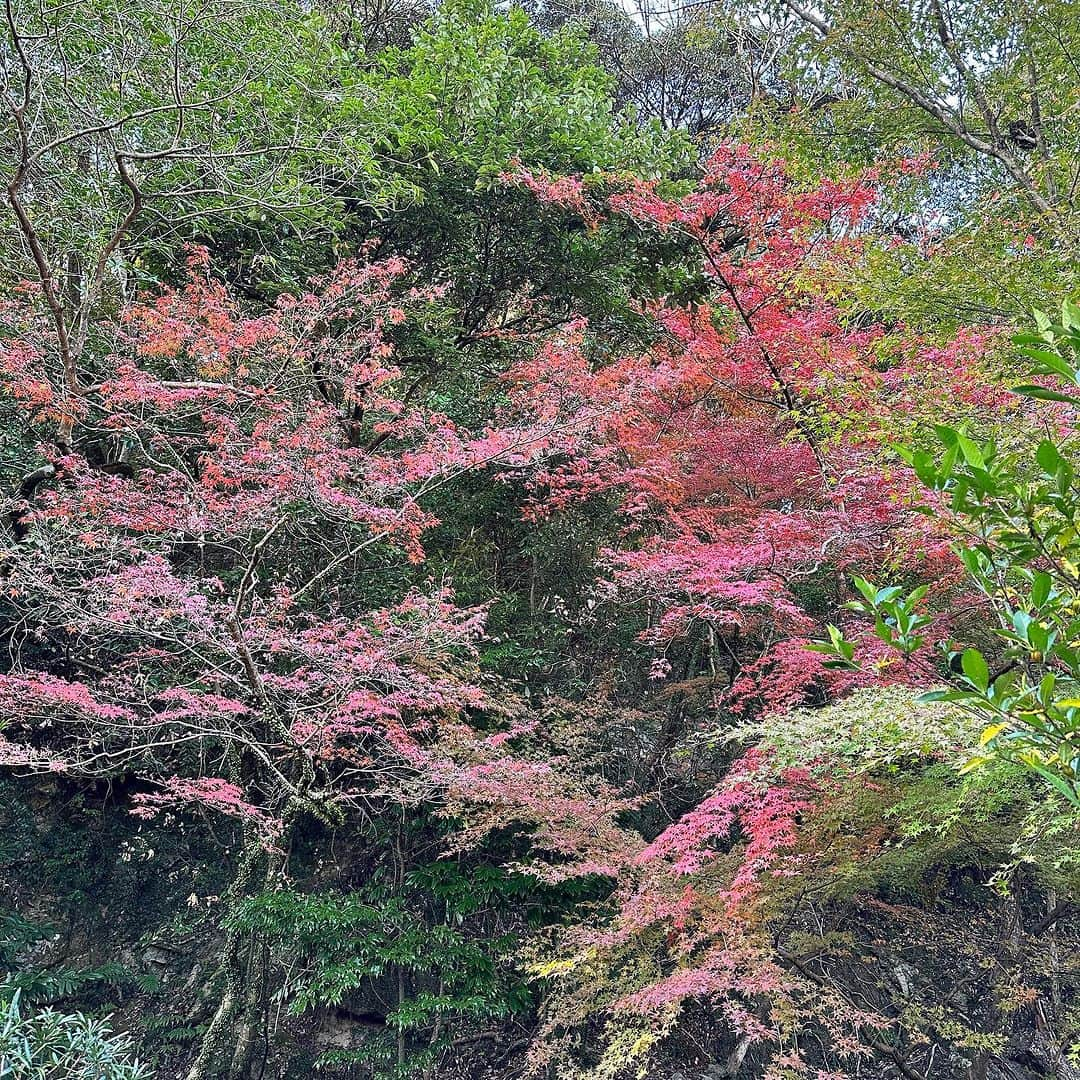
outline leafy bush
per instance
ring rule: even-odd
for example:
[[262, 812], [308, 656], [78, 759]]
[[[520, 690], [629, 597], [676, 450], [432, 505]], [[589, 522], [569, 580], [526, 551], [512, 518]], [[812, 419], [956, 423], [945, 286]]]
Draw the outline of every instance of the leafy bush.
[[[1080, 594], [1078, 583], [1080, 490], [1077, 486], [1077, 425], [1074, 417], [1048, 417], [1063, 434], [1013, 452], [1004, 452], [994, 438], [979, 441], [962, 428], [935, 425], [942, 452], [900, 447], [901, 454], [935, 501], [927, 510], [955, 537], [953, 548], [966, 572], [968, 586], [991, 615], [996, 643], [992, 649], [964, 648], [943, 641], [954, 674], [949, 686], [929, 692], [926, 699], [953, 703], [981, 721], [980, 751], [965, 767], [971, 769], [997, 758], [1022, 762], [1076, 806], [1080, 806]], [[1065, 301], [1059, 324], [1037, 311], [1038, 333], [1016, 337], [1041, 382], [1015, 387], [1024, 397], [1076, 406], [1080, 399], [1065, 391], [1080, 386], [1080, 307]], [[875, 636], [910, 662], [924, 649], [933, 621], [924, 604], [926, 585], [905, 595], [898, 585], [880, 589], [858, 577], [853, 580], [862, 597], [846, 606], [873, 621]], [[836, 626], [828, 626], [829, 640], [812, 647], [833, 657], [828, 666], [857, 669], [861, 663], [855, 647]], [[939, 673], [931, 667], [919, 673], [937, 683]]]
[[131, 1040], [124, 1034], [113, 1034], [107, 1022], [81, 1013], [66, 1014], [47, 1009], [23, 1015], [19, 991], [6, 993], [0, 987], [0, 1000], [8, 999], [0, 1009], [0, 1080], [118, 1080], [141, 1080], [150, 1076], [149, 1070], [134, 1057]]

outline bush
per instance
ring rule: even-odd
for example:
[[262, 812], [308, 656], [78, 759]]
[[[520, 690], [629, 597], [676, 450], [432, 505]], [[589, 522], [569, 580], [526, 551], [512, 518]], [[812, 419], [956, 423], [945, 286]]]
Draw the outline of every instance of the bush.
[[132, 1044], [127, 1035], [114, 1035], [106, 1021], [78, 1013], [64, 1014], [48, 1008], [23, 1016], [18, 991], [6, 995], [0, 986], [0, 1001], [7, 1000], [0, 1008], [0, 1080], [140, 1080], [151, 1077], [148, 1068], [132, 1056]]

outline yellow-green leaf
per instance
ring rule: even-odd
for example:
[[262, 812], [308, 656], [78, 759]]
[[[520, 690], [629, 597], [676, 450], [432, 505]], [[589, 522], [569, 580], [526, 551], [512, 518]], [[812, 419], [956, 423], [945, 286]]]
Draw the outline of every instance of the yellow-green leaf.
[[1010, 725], [1003, 722], [988, 726], [982, 733], [979, 740], [979, 746], [985, 746]]

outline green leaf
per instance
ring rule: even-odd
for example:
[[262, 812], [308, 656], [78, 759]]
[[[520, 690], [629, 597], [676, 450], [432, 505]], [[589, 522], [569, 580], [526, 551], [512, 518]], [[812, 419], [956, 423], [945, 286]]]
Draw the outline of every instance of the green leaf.
[[1026, 643], [1029, 641], [1029, 630], [1031, 623], [1031, 616], [1025, 612], [1017, 610], [1012, 613], [1011, 621], [1019, 637]]
[[1047, 439], [1040, 442], [1036, 452], [1036, 459], [1041, 468], [1050, 476], [1056, 476], [1057, 472], [1064, 460], [1052, 440]]
[[983, 570], [983, 554], [976, 549], [963, 548], [958, 551], [959, 556], [965, 567], [971, 576], [975, 578], [981, 577]]
[[1036, 374], [1056, 374], [1072, 383], [1077, 384], [1077, 371], [1058, 354], [1044, 348], [1026, 348], [1022, 350], [1024, 354], [1039, 362], [1044, 370], [1039, 370]]
[[887, 604], [901, 596], [902, 590], [899, 586], [890, 586], [881, 589], [876, 592], [873, 602], [877, 605]]
[[958, 433], [955, 429], [943, 424], [935, 424], [934, 429], [940, 441], [948, 448], [955, 448], [958, 444]]
[[1033, 606], [1038, 607], [1042, 607], [1049, 598], [1052, 587], [1052, 580], [1049, 574], [1041, 571], [1035, 574], [1033, 578], [1031, 596]]
[[852, 582], [856, 588], [865, 598], [871, 604], [875, 603], [877, 592], [876, 587], [866, 580], [860, 577], [853, 577]]
[[1080, 399], [1051, 390], [1037, 385], [1024, 384], [1013, 387], [1013, 392], [1019, 395], [1039, 399], [1066, 403], [1080, 406]]
[[961, 667], [967, 679], [981, 691], [985, 692], [989, 685], [989, 671], [987, 663], [979, 650], [972, 648], [964, 649], [961, 658]]
[[1027, 758], [1026, 764], [1056, 790], [1060, 793], [1073, 805], [1080, 806], [1080, 798], [1074, 786], [1064, 778]]
[[922, 702], [961, 701], [970, 701], [972, 697], [971, 690], [929, 690], [925, 693], [920, 693], [916, 700]]
[[982, 469], [987, 465], [981, 448], [965, 434], [957, 432], [957, 442], [963, 456], [968, 465]]

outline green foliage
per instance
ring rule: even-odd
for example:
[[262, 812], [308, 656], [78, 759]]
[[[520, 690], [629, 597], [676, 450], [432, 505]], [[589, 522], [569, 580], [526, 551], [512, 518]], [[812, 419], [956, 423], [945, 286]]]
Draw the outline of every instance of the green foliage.
[[[851, 580], [864, 599], [845, 604], [848, 609], [871, 617], [874, 622], [874, 630], [879, 639], [896, 649], [905, 657], [910, 657], [926, 644], [923, 632], [932, 621], [931, 617], [918, 610], [928, 591], [927, 586], [920, 586], [905, 595], [901, 587], [893, 586], [879, 589], [864, 579], [856, 576]], [[827, 629], [829, 636], [829, 642], [811, 644], [808, 648], [837, 658], [826, 662], [826, 667], [856, 669], [854, 644], [845, 640], [837, 626], [829, 625]]]
[[[266, 274], [267, 238], [335, 233], [343, 210], [342, 184], [369, 203], [385, 204], [393, 195], [393, 178], [383, 173], [371, 152], [378, 108], [322, 18], [294, 0], [209, 0], [196, 11], [174, 0], [150, 5], [122, 0], [91, 0], [78, 4], [13, 2], [7, 48], [22, 45], [6, 76], [11, 106], [0, 115], [0, 123], [15, 149], [12, 171], [21, 152], [27, 156], [35, 183], [22, 189], [35, 232], [48, 257], [66, 268], [65, 294], [76, 308], [93, 292], [97, 264], [127, 254], [138, 270], [166, 271], [180, 239], [254, 229], [264, 241], [245, 255], [246, 273]], [[14, 111], [25, 89], [33, 117], [20, 152]], [[4, 234], [15, 266], [27, 266], [23, 240]], [[137, 212], [127, 227], [120, 224], [133, 206]]]
[[[845, 898], [885, 888], [917, 896], [942, 875], [975, 873], [972, 884], [981, 887], [993, 880], [1007, 880], [1010, 869], [1021, 865], [1042, 887], [1069, 895], [1080, 885], [1080, 851], [1073, 808], [1066, 799], [1037, 782], [1022, 763], [999, 758], [965, 774], [958, 769], [979, 736], [980, 718], [956, 703], [934, 700], [905, 687], [858, 690], [846, 699], [822, 708], [798, 710], [736, 730], [730, 737], [741, 740], [753, 737], [773, 752], [776, 767], [808, 766], [826, 787], [828, 798], [808, 823], [815, 887]], [[867, 857], [866, 843], [873, 845], [872, 857]]]
[[[1035, 362], [1032, 374], [1063, 382], [1070, 388], [1080, 386], [1080, 306], [1066, 299], [1062, 304], [1060, 322], [1054, 322], [1044, 311], [1035, 311], [1038, 334], [1021, 334], [1014, 339], [1028, 358]], [[1076, 397], [1057, 392], [1046, 386], [1028, 384], [1016, 387], [1016, 392], [1029, 397], [1080, 405]], [[1052, 444], [1039, 447], [1043, 455], [1039, 462], [1056, 473], [1064, 465]]]
[[521, 8], [499, 14], [486, 0], [464, 0], [444, 5], [418, 32], [410, 48], [387, 50], [377, 66], [392, 111], [386, 117], [395, 153], [438, 172], [449, 166], [470, 171], [483, 184], [491, 184], [514, 159], [558, 173], [623, 169], [654, 176], [672, 162], [672, 141], [655, 126], [639, 132], [629, 116], [617, 115], [612, 100], [613, 79], [598, 64], [595, 52], [578, 36], [565, 30], [548, 38], [532, 27]]
[[[531, 884], [526, 878], [487, 866], [466, 877], [453, 863], [437, 863], [411, 871], [402, 890], [375, 879], [367, 888], [351, 893], [303, 893], [285, 890], [261, 893], [244, 900], [227, 916], [228, 927], [260, 934], [288, 972], [278, 996], [294, 1015], [366, 999], [374, 990], [393, 1003], [378, 1021], [383, 1029], [367, 1036], [359, 1049], [332, 1052], [321, 1059], [324, 1065], [365, 1062], [380, 1076], [407, 1076], [437, 1060], [453, 1023], [503, 1020], [531, 1006], [531, 994], [510, 961], [518, 939], [511, 933], [482, 934], [468, 923], [491, 906], [521, 900]], [[400, 1057], [399, 1039], [409, 1040], [407, 1058]], [[433, 909], [417, 902], [427, 898]]]
[[726, 737], [735, 741], [760, 740], [775, 753], [777, 765], [784, 767], [837, 759], [856, 772], [894, 770], [908, 765], [960, 755], [978, 736], [978, 722], [965, 711], [948, 703], [928, 702], [905, 687], [860, 689], [838, 702], [824, 707], [798, 709], [733, 729]]
[[618, 173], [655, 177], [687, 169], [693, 160], [690, 146], [681, 136], [636, 122], [614, 106], [612, 79], [598, 63], [594, 48], [568, 29], [545, 37], [518, 7], [502, 11], [484, 0], [446, 4], [416, 30], [412, 44], [382, 52], [364, 76], [372, 97], [381, 103], [377, 154], [409, 196], [397, 200], [393, 214], [367, 210], [359, 198], [344, 238], [357, 245], [376, 238], [381, 251], [405, 255], [427, 281], [445, 285], [454, 325], [438, 337], [405, 341], [400, 355], [426, 391], [445, 394], [438, 406], [456, 418], [493, 405], [491, 377], [505, 367], [508, 352], [501, 339], [538, 326], [556, 326], [577, 315], [587, 315], [607, 330], [611, 345], [649, 332], [634, 299], [679, 287], [680, 241], [613, 226], [587, 230], [572, 213], [540, 206], [532, 193], [506, 184], [501, 177], [517, 163], [552, 175]]
[[[710, 290], [678, 230], [647, 230], [622, 218], [592, 224], [503, 180], [509, 168], [580, 176], [601, 196], [604, 175], [656, 178], [670, 191], [693, 173], [698, 146], [619, 107], [633, 79], [663, 99], [655, 113], [674, 126], [693, 123], [674, 78], [709, 93], [711, 125], [728, 106], [729, 22], [706, 7], [662, 43], [641, 29], [632, 59], [642, 72], [605, 72], [599, 51], [573, 28], [545, 32], [518, 7], [452, 0], [380, 53], [340, 29], [344, 4], [285, 0], [209, 0], [185, 33], [186, 2], [14, 0], [15, 23], [27, 34], [41, 155], [23, 193], [76, 329], [138, 285], [177, 278], [179, 240], [207, 241], [249, 298], [264, 300], [364, 247], [408, 259], [412, 284], [441, 287], [431, 318], [389, 330], [409, 400], [475, 429], [501, 414], [506, 364], [578, 315], [590, 320], [588, 359], [598, 367], [655, 339], [648, 300], [696, 305]], [[288, 1016], [267, 1040], [267, 1055], [294, 1055], [291, 1076], [317, 1067], [357, 1076], [458, 1075], [462, 1046], [532, 1024], [534, 1009], [550, 1008], [585, 1075], [615, 1079], [683, 1021], [675, 1015], [612, 1019], [603, 1058], [593, 1036], [628, 993], [662, 977], [671, 943], [659, 922], [633, 947], [585, 950], [521, 974], [527, 938], [607, 916], [620, 895], [600, 873], [549, 886], [491, 864], [523, 855], [529, 836], [511, 817], [480, 854], [426, 861], [461, 826], [424, 809], [399, 830], [377, 813], [325, 860], [326, 822], [303, 818], [289, 838], [282, 879], [301, 883], [237, 899], [261, 875], [245, 870], [232, 892], [236, 835], [192, 855], [178, 838], [155, 875], [112, 858], [133, 824], [110, 805], [107, 826], [63, 819], [83, 796], [48, 787], [3, 829], [0, 867], [18, 895], [0, 914], [1, 1080], [134, 1080], [148, 1074], [102, 1020], [27, 1009], [48, 1002], [93, 1010], [132, 987], [144, 991], [120, 1026], [137, 1021], [163, 1067], [206, 1032], [224, 979], [235, 993], [235, 1017]], [[823, 798], [796, 823], [791, 873], [761, 874], [760, 928], [842, 956], [858, 942], [858, 899], [903, 895], [934, 909], [940, 889], [981, 911], [996, 900], [985, 884], [1017, 879], [1071, 897], [1080, 890], [1080, 545], [1076, 439], [1053, 426], [1031, 445], [948, 402], [931, 439], [900, 450], [957, 536], [957, 552], [988, 616], [986, 633], [929, 661], [935, 592], [856, 577], [849, 609], [927, 685], [949, 684], [920, 698], [904, 690], [859, 691], [833, 706], [768, 716], [723, 737], [764, 746], [777, 767], [806, 767]], [[730, 634], [703, 619], [686, 641], [667, 645], [671, 679], [648, 671], [657, 606], [623, 602], [596, 586], [604, 550], [649, 544], [602, 496], [541, 522], [522, 522], [523, 487], [485, 474], [443, 487], [426, 506], [436, 518], [423, 570], [374, 546], [347, 586], [324, 598], [343, 610], [398, 594], [423, 576], [452, 584], [460, 602], [490, 607], [479, 659], [485, 688], [513, 679], [505, 712], [536, 706], [527, 760], [615, 784], [636, 808], [619, 821], [648, 840], [676, 821], [724, 776], [728, 748], [701, 739], [749, 655]], [[868, 58], [947, 85], [956, 75], [913, 7], [887, 25], [874, 5], [840, 0], [838, 35], [803, 47], [787, 78], [754, 72], [744, 129], [790, 155], [792, 175], [847, 174], [885, 157], [932, 150], [940, 168], [888, 178], [882, 206], [870, 216], [826, 293], [851, 324], [886, 328], [869, 346], [884, 368], [902, 354], [908, 325], [940, 338], [967, 324], [1009, 315], [1076, 282], [1075, 208], [1035, 214], [1002, 169], [954, 134], [926, 133], [926, 114], [868, 75]], [[42, 959], [69, 928], [101, 945], [138, 937], [171, 903], [200, 964], [221, 939], [209, 931], [222, 896], [226, 934], [251, 944], [245, 961], [208, 976], [204, 1008], [123, 966]], [[1071, 167], [1072, 85], [1042, 31], [966, 3], [961, 32], [1028, 44], [1044, 71], [1055, 118], [1044, 153], [1019, 163], [1040, 194]], [[1069, 304], [1019, 341], [1035, 372], [1020, 394], [1055, 405], [1080, 405], [1080, 310]], [[121, 659], [17, 626], [8, 636], [23, 660], [39, 649], [64, 677]], [[979, 1051], [1005, 1044], [928, 1002], [885, 1013]], [[988, 60], [978, 71], [1009, 122], [1028, 93], [1015, 68]], [[786, 583], [814, 619], [834, 602], [834, 578], [821, 566]], [[40, 458], [6, 411], [0, 443], [14, 485]], [[279, 556], [269, 546], [218, 579], [264, 589]], [[815, 647], [837, 671], [858, 670], [858, 646], [835, 625]], [[353, 1031], [354, 1044], [319, 1056], [309, 1033], [332, 1013]], [[725, 832], [714, 878], [700, 879], [707, 906], [726, 902], [722, 872], [741, 849]], [[145, 206], [114, 250], [109, 245], [133, 195], [117, 161], [130, 161]], [[701, 1053], [723, 1061], [718, 1013], [696, 999], [684, 1008], [707, 1018]], [[8, 267], [25, 272], [26, 234], [7, 228]], [[26, 896], [55, 905], [59, 929], [26, 916]], [[773, 46], [735, 26], [736, 45], [758, 59]], [[103, 295], [88, 303], [93, 267], [107, 251]], [[846, 436], [839, 413], [822, 417], [825, 438]], [[176, 83], [190, 103], [220, 95], [214, 106], [176, 108]], [[209, 575], [224, 555], [197, 544]], [[84, 354], [87, 382], [95, 379], [93, 334]], [[947, 91], [969, 122], [971, 98]], [[184, 535], [178, 558], [195, 558], [195, 540]], [[824, 970], [839, 986], [847, 976], [842, 963]], [[628, 854], [630, 892], [642, 867]], [[752, 1051], [745, 1073], [767, 1068]]]
[[[1075, 440], [1043, 438], [1032, 451], [1002, 453], [994, 439], [977, 440], [963, 430], [937, 424], [936, 431], [943, 453], [902, 447], [899, 452], [925, 486], [943, 498], [950, 524], [959, 538], [955, 546], [973, 588], [981, 593], [996, 620], [997, 657], [988, 659], [979, 648], [967, 647], [950, 656], [957, 675], [953, 687], [932, 691], [927, 698], [959, 704], [984, 721], [980, 744], [986, 750], [968, 761], [968, 768], [985, 763], [990, 753], [1023, 762], [1071, 802], [1080, 807], [1080, 492], [1076, 487]], [[923, 586], [908, 594], [895, 587], [877, 590], [857, 578], [855, 583], [865, 600], [848, 606], [873, 619], [878, 637], [907, 658], [923, 646], [930, 616], [919, 609], [927, 593]], [[1039, 313], [1039, 333], [1016, 339], [1035, 366], [1034, 374], [1073, 386], [1080, 385], [1080, 308], [1066, 301], [1058, 324]], [[829, 627], [830, 639], [813, 647], [834, 656], [833, 664], [855, 668], [854, 648], [835, 627]], [[1039, 383], [1016, 388], [1025, 397], [1076, 404], [1074, 396]]]
[[67, 1014], [46, 1010], [24, 1014], [18, 991], [10, 992], [0, 985], [0, 1077], [4, 1080], [145, 1080], [152, 1074], [133, 1055], [133, 1047], [129, 1035], [113, 1035], [107, 1022], [78, 1013]]
[[1032, 306], [1058, 301], [1077, 289], [1077, 187], [1072, 177], [1078, 122], [1074, 103], [1078, 16], [1075, 0], [1044, 0], [1036, 5], [993, 6], [956, 0], [923, 5], [892, 1], [828, 0], [821, 3], [780, 5], [804, 14], [777, 28], [762, 9], [771, 33], [778, 35], [775, 93], [759, 93], [736, 127], [751, 142], [767, 142], [804, 175], [819, 177], [843, 168], [864, 167], [921, 154], [934, 163], [930, 171], [887, 182], [877, 223], [885, 242], [870, 244], [861, 262], [842, 275], [836, 294], [854, 318], [869, 310], [928, 333], [950, 335], [966, 324], [1023, 319]]

